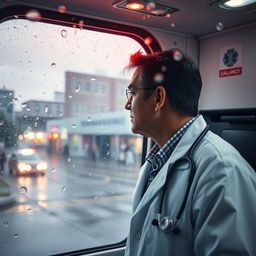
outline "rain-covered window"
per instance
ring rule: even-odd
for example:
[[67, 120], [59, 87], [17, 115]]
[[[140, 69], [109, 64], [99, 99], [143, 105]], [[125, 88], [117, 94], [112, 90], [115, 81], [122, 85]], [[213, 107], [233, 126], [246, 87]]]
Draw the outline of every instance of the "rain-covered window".
[[73, 28], [21, 19], [13, 19], [0, 24], [0, 166], [1, 170], [0, 181], [0, 255], [46, 255], [82, 249], [120, 242], [126, 237], [130, 218], [132, 193], [138, 174], [142, 148], [142, 138], [130, 132], [129, 113], [123, 109], [126, 101], [125, 89], [128, 85], [131, 73], [122, 69], [128, 64], [130, 54], [142, 49], [137, 42], [127, 37], [91, 31], [79, 28]]

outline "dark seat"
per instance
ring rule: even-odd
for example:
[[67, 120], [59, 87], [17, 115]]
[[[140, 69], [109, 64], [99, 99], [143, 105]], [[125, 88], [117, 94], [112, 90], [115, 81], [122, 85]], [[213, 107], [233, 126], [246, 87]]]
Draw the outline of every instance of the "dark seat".
[[217, 134], [234, 146], [247, 161], [254, 169], [256, 172], [256, 108], [251, 109], [236, 109], [214, 110], [205, 110], [199, 111], [204, 117], [206, 121], [210, 126], [210, 130]]

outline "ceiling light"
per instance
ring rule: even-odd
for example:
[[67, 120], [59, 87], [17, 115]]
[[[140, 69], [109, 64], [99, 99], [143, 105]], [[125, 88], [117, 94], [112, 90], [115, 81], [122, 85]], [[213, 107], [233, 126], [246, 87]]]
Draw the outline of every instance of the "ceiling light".
[[221, 8], [223, 9], [234, 10], [241, 8], [246, 7], [248, 6], [256, 3], [256, 0], [218, 0], [210, 4], [210, 6]]
[[179, 9], [174, 7], [167, 6], [156, 2], [152, 2], [148, 0], [119, 0], [113, 4], [113, 7], [118, 8], [126, 9], [127, 10], [139, 12], [150, 15], [157, 16], [164, 16], [168, 15], [168, 16], [173, 13], [179, 11]]
[[242, 7], [250, 4], [255, 3], [256, 0], [230, 0], [226, 2], [225, 1], [224, 6], [226, 6], [232, 8]]
[[139, 10], [144, 8], [144, 4], [140, 1], [136, 0], [127, 0], [126, 2], [126, 6], [124, 6], [128, 9], [133, 10]]

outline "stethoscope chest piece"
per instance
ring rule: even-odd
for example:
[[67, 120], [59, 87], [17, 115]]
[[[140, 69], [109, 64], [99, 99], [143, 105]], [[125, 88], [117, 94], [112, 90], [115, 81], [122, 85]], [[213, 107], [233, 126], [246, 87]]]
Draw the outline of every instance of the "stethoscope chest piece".
[[181, 231], [180, 230], [176, 225], [176, 221], [172, 218], [168, 217], [170, 216], [166, 216], [164, 217], [160, 220], [159, 225], [160, 230], [162, 230], [162, 231], [167, 233], [171, 231], [175, 234], [177, 234]]

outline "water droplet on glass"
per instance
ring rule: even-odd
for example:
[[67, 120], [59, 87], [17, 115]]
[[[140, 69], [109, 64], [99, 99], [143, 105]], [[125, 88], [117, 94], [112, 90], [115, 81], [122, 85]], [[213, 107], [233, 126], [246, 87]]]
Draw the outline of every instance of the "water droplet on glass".
[[96, 78], [92, 78], [89, 80], [94, 81], [96, 80]]
[[151, 37], [146, 37], [144, 41], [144, 42], [146, 45], [150, 45], [152, 42], [153, 41]]
[[56, 168], [52, 168], [51, 171], [53, 174], [56, 170]]
[[45, 113], [48, 113], [49, 109], [47, 105], [45, 105], [44, 110]]
[[75, 92], [79, 92], [81, 87], [80, 86], [76, 86], [75, 91]]
[[32, 108], [28, 107], [27, 106], [26, 111], [30, 112], [28, 111], [31, 111], [31, 109]]
[[18, 234], [14, 234], [14, 238], [16, 239], [20, 236]]
[[216, 30], [218, 31], [222, 31], [224, 28], [223, 24], [220, 22], [216, 25]]
[[72, 219], [70, 217], [68, 220], [68, 223], [71, 223], [72, 221]]
[[81, 20], [80, 19], [79, 24], [80, 29], [82, 29], [84, 26], [84, 22], [85, 21]]
[[176, 27], [176, 24], [175, 23], [171, 23], [170, 25], [172, 28]]
[[67, 161], [70, 162], [71, 160], [71, 158], [67, 158]]
[[170, 12], [169, 14], [168, 12], [165, 16], [165, 17], [170, 18], [171, 16]]
[[13, 98], [12, 102], [14, 103], [12, 104], [17, 104], [18, 102], [18, 98]]
[[23, 186], [21, 187], [20, 188], [20, 193], [22, 194], [26, 194], [27, 192], [27, 187]]
[[56, 63], [52, 63], [51, 66], [51, 67], [55, 68], [53, 67], [56, 67]]
[[94, 199], [97, 200], [98, 198], [98, 196], [95, 196]]
[[176, 61], [181, 61], [183, 57], [183, 54], [179, 51], [177, 50], [173, 52], [173, 59]]
[[58, 8], [58, 11], [61, 13], [65, 13], [67, 9], [68, 8], [64, 5], [60, 5]]
[[0, 125], [1, 127], [4, 123], [4, 121], [2, 120], [0, 120]]
[[14, 15], [14, 18], [17, 19], [20, 17], [18, 15]]
[[75, 168], [77, 166], [74, 164], [73, 163], [72, 168]]
[[25, 120], [28, 116], [26, 115], [24, 115]]
[[66, 192], [66, 187], [64, 185], [62, 188], [63, 193], [65, 190]]
[[149, 2], [146, 6], [146, 10], [150, 12], [152, 10], [156, 8], [156, 4], [153, 2]]
[[76, 128], [76, 124], [72, 124], [72, 128]]
[[93, 174], [90, 172], [89, 171], [88, 176], [91, 176]]
[[61, 30], [61, 36], [64, 38], [68, 37], [67, 36], [67, 31], [65, 30]]
[[41, 18], [41, 13], [40, 15], [39, 11], [35, 10], [29, 10], [25, 15], [26, 18], [33, 21], [40, 20]]
[[72, 95], [69, 95], [68, 98], [72, 99]]
[[87, 121], [90, 122], [92, 121], [92, 118], [90, 117], [88, 117]]
[[30, 208], [28, 208], [27, 211], [28, 213], [32, 213], [32, 209]]
[[161, 69], [162, 72], [164, 72], [168, 69], [167, 68], [166, 66], [162, 66]]
[[26, 103], [22, 103], [21, 107], [22, 105], [22, 108], [24, 108], [28, 105]]
[[156, 73], [153, 78], [154, 82], [159, 83], [161, 83], [164, 79], [164, 75], [161, 73]]
[[107, 156], [111, 155], [110, 154], [109, 150], [107, 153]]
[[4, 221], [4, 226], [6, 227], [10, 226], [9, 225], [8, 221]]

